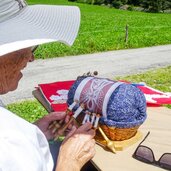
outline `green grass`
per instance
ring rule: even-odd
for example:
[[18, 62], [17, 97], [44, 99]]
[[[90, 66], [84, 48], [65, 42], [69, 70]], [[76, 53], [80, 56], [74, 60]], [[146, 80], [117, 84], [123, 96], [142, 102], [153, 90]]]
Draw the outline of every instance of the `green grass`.
[[[170, 76], [171, 70], [171, 66], [168, 67], [155, 70], [153, 70], [140, 74], [123, 77], [117, 77], [113, 79], [118, 80], [120, 80], [121, 79], [133, 82], [144, 82], [148, 85], [159, 90], [166, 92], [171, 92], [171, 81]], [[39, 118], [40, 118], [46, 114], [48, 114], [47, 113], [43, 107], [41, 106], [37, 100], [28, 100], [30, 101], [25, 101], [18, 103], [8, 105], [7, 108], [18, 115], [27, 120], [30, 122], [33, 122]], [[165, 106], [171, 109], [171, 105], [167, 105]]]
[[7, 106], [8, 109], [19, 116], [30, 122], [33, 122], [37, 120], [43, 116], [47, 114], [46, 110], [44, 109], [40, 103], [36, 100], [25, 100], [27, 101], [23, 101], [18, 103], [14, 103]]
[[[130, 11], [118, 10], [113, 8], [109, 8], [104, 6], [99, 6], [77, 3], [69, 2], [66, 0], [27, 0], [31, 4], [44, 4], [75, 5], [80, 7], [81, 13], [81, 24], [78, 36], [73, 46], [69, 47], [60, 43], [51, 43], [47, 45], [43, 45], [37, 50], [36, 54], [36, 58], [47, 58], [60, 56], [73, 55], [83, 54], [114, 50], [132, 48], [146, 47], [158, 45], [171, 44], [171, 14], [161, 14], [147, 13], [134, 11]], [[127, 23], [129, 26], [129, 35], [127, 45], [124, 41], [125, 37], [125, 27]]]

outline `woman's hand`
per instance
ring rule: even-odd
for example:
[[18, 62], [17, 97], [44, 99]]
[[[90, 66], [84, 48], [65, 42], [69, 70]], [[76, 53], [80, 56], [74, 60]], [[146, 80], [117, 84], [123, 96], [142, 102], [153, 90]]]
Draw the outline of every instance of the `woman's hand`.
[[53, 113], [48, 113], [50, 114], [46, 115], [42, 118], [35, 122], [34, 124], [38, 126], [39, 128], [45, 135], [48, 140], [51, 139], [53, 139], [55, 134], [56, 133], [52, 131], [53, 129], [54, 128], [49, 129], [49, 125], [54, 121], [58, 121], [62, 122], [63, 121], [67, 122], [69, 118], [67, 117], [65, 112], [51, 112]]
[[95, 132], [92, 128], [91, 130], [92, 126], [90, 123], [86, 123], [77, 129], [73, 125], [73, 129], [70, 132], [66, 137], [63, 142], [60, 148], [60, 150], [58, 158], [56, 171], [69, 171], [67, 170], [74, 171], [80, 171], [80, 170], [86, 162], [90, 160], [95, 154], [95, 140], [93, 139], [95, 135]]

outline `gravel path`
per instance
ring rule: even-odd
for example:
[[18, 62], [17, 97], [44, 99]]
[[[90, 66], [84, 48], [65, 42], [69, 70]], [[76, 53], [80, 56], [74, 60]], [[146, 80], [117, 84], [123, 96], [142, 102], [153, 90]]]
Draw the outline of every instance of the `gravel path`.
[[23, 77], [20, 82], [17, 90], [1, 96], [1, 100], [6, 104], [12, 103], [18, 101], [30, 98], [33, 98], [32, 93], [34, 89], [39, 83], [43, 83], [54, 82], [60, 80], [65, 80], [74, 79], [78, 76], [89, 71], [93, 71], [97, 70], [99, 72], [99, 76], [104, 77], [112, 78], [119, 75], [128, 75], [142, 72], [146, 71], [150, 69], [162, 67], [171, 65], [171, 45], [167, 45], [165, 46], [160, 46], [145, 48], [136, 49], [122, 50], [106, 52], [91, 54], [75, 56], [63, 57], [45, 60], [37, 60], [32, 63], [29, 63], [27, 67], [23, 72]]

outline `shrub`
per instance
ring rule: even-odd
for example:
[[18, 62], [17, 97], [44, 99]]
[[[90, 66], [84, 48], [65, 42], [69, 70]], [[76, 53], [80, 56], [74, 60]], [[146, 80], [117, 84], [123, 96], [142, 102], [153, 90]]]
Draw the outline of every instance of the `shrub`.
[[99, 5], [104, 4], [105, 0], [94, 0], [94, 4], [97, 5]]
[[134, 10], [134, 6], [133, 5], [129, 5], [131, 6], [128, 6], [127, 10], [132, 11]]
[[114, 0], [112, 3], [113, 7], [117, 8], [118, 9], [124, 4], [119, 0]]
[[142, 0], [128, 0], [128, 4], [136, 6], [139, 6], [141, 1]]
[[141, 0], [141, 6], [146, 10], [144, 11], [154, 12], [158, 12], [163, 11], [164, 13], [164, 10], [170, 8], [171, 3], [170, 0]]

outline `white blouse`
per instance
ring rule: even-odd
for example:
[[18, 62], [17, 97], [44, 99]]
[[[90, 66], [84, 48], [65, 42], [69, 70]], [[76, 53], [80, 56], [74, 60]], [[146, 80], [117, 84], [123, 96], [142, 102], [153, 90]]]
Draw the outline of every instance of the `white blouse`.
[[28, 122], [2, 107], [0, 107], [0, 171], [52, 171], [53, 167], [53, 162], [48, 143], [44, 134], [40, 131], [38, 127]]

